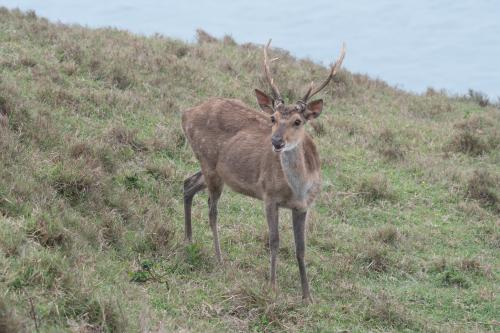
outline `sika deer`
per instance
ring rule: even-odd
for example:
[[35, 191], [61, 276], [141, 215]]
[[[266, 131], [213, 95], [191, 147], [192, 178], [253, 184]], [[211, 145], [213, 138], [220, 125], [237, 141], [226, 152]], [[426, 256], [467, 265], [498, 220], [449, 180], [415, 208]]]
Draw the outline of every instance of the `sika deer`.
[[270, 73], [267, 53], [271, 40], [264, 49], [264, 71], [272, 92], [271, 96], [257, 89], [255, 91], [258, 103], [263, 112], [255, 111], [236, 99], [212, 98], [198, 106], [185, 110], [182, 116], [182, 127], [196, 157], [200, 161], [201, 170], [184, 181], [185, 235], [187, 243], [192, 241], [191, 213], [192, 201], [195, 194], [203, 189], [208, 188], [209, 222], [212, 230], [217, 261], [222, 263], [217, 227], [217, 204], [225, 183], [236, 192], [264, 201], [269, 230], [270, 262], [270, 280], [272, 287], [276, 291], [276, 266], [279, 243], [278, 216], [279, 207], [292, 209], [293, 230], [302, 288], [302, 296], [305, 301], [311, 301], [309, 287], [304, 260], [305, 248], [305, 222], [308, 209], [318, 194], [321, 186], [320, 171], [320, 160], [313, 139], [305, 132], [304, 125], [310, 120], [316, 118], [322, 113], [323, 101], [320, 99], [309, 102], [310, 98], [326, 87], [341, 65], [346, 52], [343, 45], [339, 58], [332, 67], [329, 77], [315, 90], [312, 82], [304, 97], [292, 105], [286, 106]]

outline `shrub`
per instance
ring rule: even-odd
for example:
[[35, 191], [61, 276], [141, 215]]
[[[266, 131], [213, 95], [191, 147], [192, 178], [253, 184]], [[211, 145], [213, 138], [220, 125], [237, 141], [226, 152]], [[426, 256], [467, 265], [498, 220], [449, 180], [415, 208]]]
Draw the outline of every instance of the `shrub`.
[[18, 333], [25, 332], [25, 327], [17, 317], [12, 307], [13, 306], [8, 306], [3, 298], [0, 298], [0, 333], [12, 333], [16, 332]]
[[382, 156], [388, 160], [400, 160], [404, 159], [405, 151], [401, 143], [397, 140], [395, 135], [392, 131], [388, 129], [383, 129], [385, 130], [381, 131], [375, 141], [375, 145], [378, 151]]
[[58, 309], [61, 315], [67, 318], [71, 318], [78, 321], [83, 321], [89, 324], [92, 331], [116, 333], [123, 332], [127, 326], [127, 320], [118, 310], [117, 305], [110, 300], [98, 299], [84, 289], [77, 289], [78, 285], [74, 287], [66, 290], [65, 294], [59, 304]]
[[373, 202], [378, 200], [391, 199], [393, 198], [392, 190], [390, 186], [386, 177], [382, 174], [374, 174], [364, 178], [359, 182], [357, 186], [357, 190], [361, 195], [363, 199], [369, 202]]
[[410, 98], [408, 106], [408, 110], [414, 117], [424, 118], [428, 117], [432, 118], [448, 113], [453, 112], [453, 108], [446, 96], [437, 94], [431, 94], [427, 96], [422, 96], [418, 98]]
[[489, 99], [487, 95], [481, 92], [473, 90], [474, 89], [469, 89], [467, 95], [463, 97], [465, 98], [463, 99], [469, 100], [477, 104], [482, 107], [487, 107], [490, 103]]
[[174, 230], [170, 224], [165, 221], [159, 222], [151, 223], [146, 226], [146, 237], [152, 251], [157, 252], [165, 252], [172, 246], [172, 242], [174, 238]]
[[278, 301], [273, 297], [273, 293], [266, 292], [266, 288], [258, 287], [258, 281], [243, 281], [240, 287], [226, 294], [225, 297], [229, 303], [229, 307], [227, 310], [227, 315], [238, 318], [240, 322], [246, 323], [245, 327], [241, 327], [241, 331], [257, 331], [261, 332], [286, 330], [288, 323], [300, 320], [297, 316], [297, 304], [287, 301]]
[[470, 131], [466, 130], [465, 131], [461, 131], [454, 136], [448, 146], [451, 151], [458, 152], [466, 154], [473, 156], [477, 156], [482, 154], [488, 150], [485, 142], [478, 136]]
[[84, 142], [80, 142], [70, 146], [69, 151], [71, 157], [74, 158], [78, 158], [84, 156], [91, 156], [92, 152], [92, 149], [90, 145]]
[[188, 245], [185, 247], [185, 258], [187, 263], [193, 268], [199, 267], [203, 266], [204, 260], [201, 246], [197, 243], [193, 243]]
[[53, 171], [51, 177], [51, 184], [58, 194], [66, 199], [72, 204], [77, 204], [88, 197], [91, 191], [95, 190], [98, 188], [101, 176], [98, 170], [94, 169], [94, 170], [88, 168], [85, 164], [79, 163], [73, 163], [63, 162], [56, 166]]
[[6, 192], [4, 188], [0, 184], [0, 214], [8, 217], [30, 216], [30, 207], [20, 198], [9, 197]]
[[55, 219], [51, 218], [43, 217], [39, 217], [36, 221], [34, 228], [30, 231], [31, 237], [35, 240], [41, 245], [45, 247], [52, 247], [62, 245], [68, 240], [68, 238], [65, 231], [59, 223]]
[[18, 267], [17, 271], [14, 271], [10, 280], [7, 284], [7, 286], [15, 290], [23, 289], [28, 287], [32, 288], [35, 287], [47, 290], [60, 287], [64, 280], [69, 270], [68, 262], [63, 254], [46, 249], [41, 248], [36, 254], [33, 254], [34, 257], [27, 257], [23, 258], [22, 264]]
[[498, 190], [500, 187], [500, 182], [499, 177], [496, 177], [488, 171], [484, 169], [478, 169], [473, 172], [472, 176], [470, 176], [467, 182], [466, 189], [466, 197], [477, 200], [483, 205], [488, 207], [497, 208], [499, 203], [499, 199]]
[[19, 253], [22, 245], [25, 243], [26, 239], [25, 234], [23, 229], [24, 225], [13, 219], [5, 219], [0, 217], [0, 219], [2, 226], [0, 229], [0, 253], [3, 252], [6, 257], [17, 256]]
[[459, 266], [461, 270], [468, 272], [469, 272], [476, 274], [481, 275], [485, 272], [480, 262], [476, 259], [464, 258], [459, 262]]
[[196, 36], [198, 43], [202, 44], [203, 43], [214, 43], [218, 41], [217, 38], [214, 37], [205, 31], [201, 29], [197, 29], [196, 32]]
[[11, 106], [6, 97], [0, 95], [0, 115], [4, 116], [8, 116], [11, 112]]
[[381, 323], [385, 326], [393, 327], [402, 330], [420, 331], [422, 325], [417, 321], [416, 321], [414, 316], [411, 316], [406, 313], [404, 305], [389, 297], [384, 291], [378, 294], [370, 294], [367, 296], [368, 304], [364, 311], [364, 319], [367, 321], [376, 321]]
[[223, 42], [225, 45], [229, 45], [233, 46], [237, 45], [237, 44], [233, 37], [229, 35], [225, 35], [223, 38]]
[[137, 130], [133, 130], [126, 128], [122, 126], [116, 126], [109, 131], [108, 135], [113, 143], [121, 145], [127, 145], [132, 147], [136, 151], [143, 151], [147, 150], [147, 146], [141, 141], [137, 137]]
[[150, 281], [154, 281], [154, 282], [167, 284], [168, 288], [168, 283], [167, 279], [165, 279], [164, 275], [160, 274], [156, 269], [157, 265], [151, 260], [143, 260], [140, 265], [141, 267], [130, 274], [131, 277], [130, 282], [143, 283]]
[[21, 58], [20, 61], [19, 61], [22, 66], [27, 67], [33, 67], [37, 65], [36, 61], [32, 58], [27, 56], [25, 56]]
[[311, 121], [310, 124], [313, 129], [315, 134], [319, 137], [324, 135], [326, 132], [324, 124], [320, 121]]
[[133, 85], [134, 79], [131, 74], [121, 67], [117, 66], [113, 66], [110, 70], [109, 75], [111, 79], [111, 82], [119, 89], [124, 90], [128, 88]]
[[438, 281], [442, 286], [447, 287], [452, 287], [469, 288], [471, 284], [462, 272], [452, 269], [447, 269], [441, 273], [437, 276]]
[[176, 49], [175, 53], [178, 58], [182, 58], [187, 55], [188, 55], [189, 52], [189, 48], [186, 46], [180, 46]]
[[401, 235], [397, 228], [392, 225], [388, 225], [380, 228], [372, 235], [372, 238], [386, 244], [394, 245], [401, 239]]
[[451, 287], [468, 288], [471, 286], [471, 282], [468, 276], [472, 274], [478, 276], [486, 276], [488, 271], [477, 259], [469, 258], [464, 258], [450, 262], [444, 258], [440, 258], [430, 263], [429, 272], [435, 274], [437, 283], [441, 286], [446, 287]]
[[445, 147], [445, 150], [467, 154], [473, 156], [477, 156], [494, 150], [500, 146], [500, 132], [497, 123], [495, 113], [486, 113], [479, 115], [474, 115], [467, 119], [456, 123], [454, 125], [456, 132], [450, 141]]
[[175, 169], [169, 164], [155, 162], [157, 163], [150, 163], [145, 166], [147, 173], [154, 177], [155, 179], [163, 182], [164, 181], [168, 181], [172, 179], [175, 175]]
[[383, 247], [378, 245], [369, 245], [364, 248], [359, 256], [364, 269], [367, 271], [378, 272], [383, 272], [387, 271], [391, 264], [391, 261], [387, 254], [387, 250]]

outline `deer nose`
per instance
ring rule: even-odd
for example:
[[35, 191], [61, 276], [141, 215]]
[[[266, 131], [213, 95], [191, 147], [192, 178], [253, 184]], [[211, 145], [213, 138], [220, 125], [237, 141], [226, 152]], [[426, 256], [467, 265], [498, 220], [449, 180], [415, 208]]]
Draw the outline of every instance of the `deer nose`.
[[284, 146], [284, 142], [282, 138], [272, 137], [271, 139], [272, 143], [275, 148], [282, 148]]

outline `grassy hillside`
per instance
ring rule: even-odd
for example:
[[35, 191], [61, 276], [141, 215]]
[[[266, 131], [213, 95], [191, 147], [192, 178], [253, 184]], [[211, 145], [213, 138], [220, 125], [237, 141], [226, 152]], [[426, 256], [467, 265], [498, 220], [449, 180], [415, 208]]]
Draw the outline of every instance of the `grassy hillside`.
[[[197, 44], [188, 44], [159, 35], [147, 38], [112, 29], [92, 29], [51, 23], [32, 14], [0, 9], [0, 331], [80, 332], [261, 331], [438, 331], [451, 332], [490, 331], [499, 330], [500, 198], [500, 110], [479, 93], [452, 98], [432, 89], [419, 96], [389, 87], [386, 83], [343, 70], [322, 96], [327, 106], [319, 120], [309, 126], [322, 158], [323, 190], [308, 219], [307, 265], [315, 303], [308, 306], [301, 304], [299, 275], [295, 257], [289, 212], [282, 211], [278, 272], [279, 294], [275, 300], [267, 288], [268, 270], [267, 230], [261, 202], [225, 191], [219, 207], [221, 244], [226, 263], [220, 268], [214, 260], [205, 193], [196, 197], [193, 210], [194, 246], [183, 245], [182, 180], [199, 169], [180, 127], [180, 111], [213, 96], [235, 97], [257, 108], [252, 88], [264, 88], [261, 66], [262, 50], [258, 45], [237, 45], [229, 36], [219, 41], [200, 31]], [[295, 101], [311, 80], [318, 82], [327, 75], [327, 69], [309, 61], [293, 58], [284, 50], [271, 51], [281, 59], [274, 64], [276, 78], [288, 101]]]

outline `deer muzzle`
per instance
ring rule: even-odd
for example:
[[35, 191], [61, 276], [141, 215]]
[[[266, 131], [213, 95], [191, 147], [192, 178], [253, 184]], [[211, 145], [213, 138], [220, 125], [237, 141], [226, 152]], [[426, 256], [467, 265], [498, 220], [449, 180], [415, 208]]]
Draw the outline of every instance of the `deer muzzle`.
[[285, 143], [282, 137], [274, 136], [272, 136], [271, 140], [273, 148], [273, 151], [278, 152], [284, 149]]

